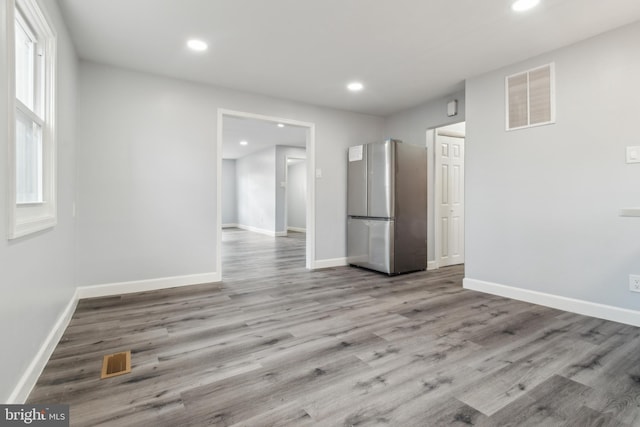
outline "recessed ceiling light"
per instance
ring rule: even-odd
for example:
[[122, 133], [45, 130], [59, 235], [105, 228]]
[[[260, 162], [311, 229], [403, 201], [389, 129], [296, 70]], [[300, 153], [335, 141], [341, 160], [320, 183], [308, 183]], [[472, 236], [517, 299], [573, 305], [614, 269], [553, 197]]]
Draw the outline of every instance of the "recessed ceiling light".
[[207, 50], [208, 46], [207, 43], [201, 40], [195, 39], [192, 39], [188, 40], [187, 45], [190, 49], [195, 51], [200, 52]]
[[248, 142], [246, 140], [242, 140], [241, 142], [240, 140], [240, 145], [246, 146], [247, 144], [248, 146]]
[[352, 82], [347, 85], [348, 90], [355, 92], [360, 91], [364, 88], [363, 84], [359, 82]]
[[284, 128], [285, 126], [284, 124], [280, 123], [279, 123], [276, 125], [280, 128]]
[[538, 5], [540, 1], [541, 0], [516, 0], [512, 5], [512, 9], [515, 11], [519, 12], [528, 10]]

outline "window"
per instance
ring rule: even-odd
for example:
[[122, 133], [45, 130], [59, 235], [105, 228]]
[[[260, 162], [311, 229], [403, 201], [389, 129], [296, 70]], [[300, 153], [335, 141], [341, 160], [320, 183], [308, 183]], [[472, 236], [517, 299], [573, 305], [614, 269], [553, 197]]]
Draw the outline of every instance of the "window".
[[55, 35], [35, 0], [16, 0], [8, 5], [14, 30], [9, 38], [8, 54], [15, 65], [10, 71], [13, 109], [9, 109], [10, 143], [10, 164], [8, 180], [11, 184], [10, 189], [10, 221], [9, 238], [15, 238], [51, 227], [56, 224], [55, 147], [54, 117], [55, 59]]
[[548, 64], [540, 67], [506, 77], [505, 81], [506, 91], [506, 130], [512, 130], [554, 123], [555, 119], [555, 107], [554, 64]]

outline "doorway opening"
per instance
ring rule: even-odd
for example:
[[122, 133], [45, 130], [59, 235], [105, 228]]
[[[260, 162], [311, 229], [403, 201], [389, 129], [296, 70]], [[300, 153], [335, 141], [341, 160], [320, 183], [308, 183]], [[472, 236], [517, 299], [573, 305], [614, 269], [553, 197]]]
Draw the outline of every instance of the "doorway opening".
[[[222, 280], [222, 253], [223, 225], [242, 226], [241, 222], [257, 221], [256, 225], [250, 225], [244, 228], [274, 236], [285, 236], [287, 232], [286, 219], [287, 173], [288, 169], [286, 159], [290, 157], [305, 158], [304, 184], [305, 190], [304, 216], [305, 234], [305, 266], [308, 270], [313, 268], [315, 241], [315, 180], [312, 173], [315, 169], [315, 124], [284, 118], [223, 109], [218, 109], [216, 158], [217, 162], [217, 234], [216, 257], [217, 272]], [[230, 129], [237, 121], [244, 121], [255, 127], [268, 126], [274, 129], [281, 129], [295, 128], [302, 133], [304, 141], [297, 147], [274, 144], [273, 164], [263, 168], [249, 167], [249, 172], [236, 181], [236, 190], [239, 197], [244, 197], [245, 205], [237, 204], [238, 210], [245, 209], [246, 216], [238, 212], [237, 222], [232, 224], [223, 222], [223, 156], [225, 137], [230, 132], [225, 132], [225, 126]], [[246, 198], [246, 189], [255, 190], [255, 183], [261, 184], [260, 173], [273, 180], [273, 199], [269, 200], [270, 206], [251, 205], [256, 201], [252, 198]], [[239, 146], [251, 147], [251, 142], [248, 138], [234, 141]], [[262, 136], [266, 128], [262, 127]], [[256, 196], [261, 197], [259, 191]]]
[[433, 212], [432, 216], [433, 232], [433, 260], [429, 263], [431, 269], [464, 263], [464, 147], [466, 130], [465, 122], [434, 128], [427, 131], [427, 147], [432, 147], [434, 171], [433, 178]]
[[286, 159], [285, 179], [284, 186], [286, 195], [285, 197], [284, 224], [285, 232], [291, 232], [306, 233], [306, 203], [307, 183], [305, 178], [307, 169], [306, 162], [306, 158], [287, 156]]

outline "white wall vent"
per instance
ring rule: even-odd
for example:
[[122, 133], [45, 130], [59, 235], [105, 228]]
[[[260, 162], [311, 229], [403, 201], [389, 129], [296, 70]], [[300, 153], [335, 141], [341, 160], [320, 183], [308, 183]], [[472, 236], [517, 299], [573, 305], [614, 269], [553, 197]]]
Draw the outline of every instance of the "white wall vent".
[[513, 130], [555, 123], [555, 92], [554, 63], [505, 77], [506, 107], [506, 130]]

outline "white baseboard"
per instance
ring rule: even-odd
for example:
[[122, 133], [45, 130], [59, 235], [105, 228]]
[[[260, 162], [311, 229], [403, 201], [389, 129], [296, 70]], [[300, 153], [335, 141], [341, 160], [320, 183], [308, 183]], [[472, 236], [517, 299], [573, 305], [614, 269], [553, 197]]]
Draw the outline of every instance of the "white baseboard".
[[221, 227], [224, 228], [237, 228], [238, 226], [238, 224], [232, 223], [228, 223], [226, 224], [222, 224]]
[[427, 270], [434, 270], [439, 268], [439, 266], [437, 262], [435, 261], [428, 261], [427, 264]]
[[640, 311], [631, 310], [587, 301], [570, 298], [514, 287], [468, 278], [463, 278], [463, 285], [464, 288], [536, 304], [593, 317], [599, 318], [636, 326], [640, 326]]
[[217, 282], [221, 282], [221, 276], [219, 272], [208, 273], [152, 279], [117, 283], [86, 286], [78, 287], [77, 290], [78, 298], [89, 298], [118, 295], [122, 294], [155, 290], [192, 285], [206, 283]]
[[237, 223], [237, 228], [269, 236], [274, 237], [286, 236], [286, 231], [278, 232], [272, 230], [268, 230], [246, 225], [238, 224]]
[[78, 293], [77, 288], [71, 299], [60, 315], [35, 356], [18, 382], [6, 403], [11, 404], [24, 404], [45, 367], [49, 359], [66, 329], [72, 317], [78, 302]]
[[312, 263], [312, 269], [318, 269], [335, 267], [344, 266], [348, 265], [346, 256], [341, 258], [327, 259], [321, 260], [317, 260]]
[[290, 231], [297, 232], [306, 233], [306, 228], [294, 227], [287, 227], [287, 230]]

